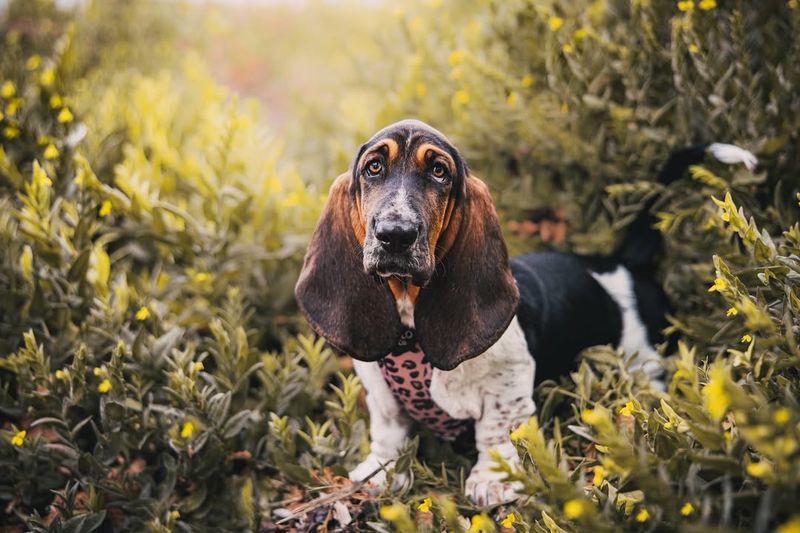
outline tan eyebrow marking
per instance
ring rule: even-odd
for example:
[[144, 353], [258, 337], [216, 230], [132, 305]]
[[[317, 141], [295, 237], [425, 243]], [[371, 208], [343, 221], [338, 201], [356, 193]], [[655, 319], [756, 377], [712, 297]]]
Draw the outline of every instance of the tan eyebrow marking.
[[455, 174], [456, 170], [456, 165], [450, 154], [433, 144], [429, 143], [422, 143], [417, 149], [415, 153], [415, 161], [420, 167], [424, 167], [426, 164], [426, 159], [429, 152], [433, 152], [442, 157], [448, 166], [451, 174]]
[[396, 141], [390, 138], [386, 138], [378, 142], [363, 154], [359, 163], [360, 167], [368, 157], [384, 148], [387, 150], [387, 163], [392, 163], [396, 158], [399, 152], [399, 147]]

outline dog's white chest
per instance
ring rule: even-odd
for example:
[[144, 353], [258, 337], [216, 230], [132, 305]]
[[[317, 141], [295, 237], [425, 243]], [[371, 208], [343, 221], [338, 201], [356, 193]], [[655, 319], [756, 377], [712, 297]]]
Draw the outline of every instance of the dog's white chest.
[[517, 317], [515, 317], [501, 338], [483, 354], [464, 362], [452, 371], [444, 371], [434, 368], [431, 386], [431, 398], [453, 418], [471, 418], [477, 420], [483, 416], [484, 399], [485, 395], [519, 398], [523, 397], [532, 398], [534, 381], [535, 361], [529, 352], [525, 338]]

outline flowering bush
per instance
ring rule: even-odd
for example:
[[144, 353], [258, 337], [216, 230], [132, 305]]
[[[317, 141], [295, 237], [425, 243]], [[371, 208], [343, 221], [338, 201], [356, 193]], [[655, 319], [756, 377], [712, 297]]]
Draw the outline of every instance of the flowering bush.
[[[257, 501], [279, 499], [284, 490], [273, 482], [275, 474], [310, 479], [309, 468], [321, 469], [360, 450], [365, 424], [354, 415], [357, 390], [352, 377], [335, 377], [336, 362], [319, 341], [300, 336], [293, 308], [291, 284], [322, 201], [290, 168], [278, 165], [278, 151], [260, 127], [256, 105], [239, 103], [190, 58], [174, 70], [152, 73], [131, 54], [128, 70], [111, 70], [107, 64], [123, 52], [113, 46], [109, 57], [88, 58], [100, 40], [81, 43], [93, 30], [91, 12], [48, 50], [33, 34], [6, 31], [2, 73], [2, 138], [0, 142], [0, 272], [0, 384], [2, 426], [0, 442], [0, 495], [3, 524], [25, 524], [26, 529], [90, 531], [105, 523], [116, 529], [159, 530], [204, 526], [228, 529], [254, 527]], [[10, 26], [42, 5], [19, 3]], [[275, 442], [293, 445], [291, 461], [282, 459]], [[325, 421], [328, 414], [338, 415], [336, 425]], [[323, 386], [338, 382], [339, 394]]]
[[[583, 253], [608, 253], [646, 202], [658, 194], [655, 210], [666, 241], [661, 277], [675, 307], [670, 330], [681, 339], [668, 362], [670, 377], [666, 396], [638, 385], [608, 347], [588, 350], [578, 372], [560, 383], [543, 384], [537, 392], [538, 418], [511, 434], [524, 460], [522, 470], [503, 469], [526, 486], [527, 501], [495, 515], [503, 524], [486, 525], [487, 514], [471, 521], [472, 530], [512, 527], [520, 531], [683, 529], [702, 526], [765, 529], [785, 524], [786, 532], [800, 526], [793, 504], [798, 495], [798, 308], [798, 133], [798, 43], [794, 36], [800, 20], [796, 2], [766, 2], [755, 8], [742, 2], [556, 1], [504, 2], [428, 3], [427, 12], [397, 12], [408, 53], [404, 68], [398, 69], [382, 119], [414, 113], [452, 135], [477, 173], [491, 184], [498, 207], [508, 220], [531, 219], [543, 231], [542, 218], [565, 218], [568, 229], [563, 247]], [[665, 188], [652, 180], [671, 149], [719, 140], [738, 143], [758, 153], [761, 163], [755, 175], [742, 168], [692, 167], [690, 177]], [[522, 232], [509, 241], [516, 251], [553, 246], [545, 233]], [[433, 529], [454, 523], [450, 500], [433, 498]], [[396, 503], [389, 516], [402, 530], [401, 516], [414, 516]]]
[[[604, 253], [620, 238], [625, 226], [654, 194], [659, 226], [667, 241], [661, 276], [675, 306], [670, 329], [680, 342], [664, 346], [669, 376], [664, 394], [633, 378], [622, 359], [606, 346], [587, 350], [577, 373], [537, 389], [538, 417], [511, 432], [522, 466], [497, 465], [524, 487], [521, 501], [498, 509], [476, 509], [462, 495], [471, 455], [421, 433], [396, 464], [414, 482], [398, 494], [369, 495], [342, 477], [365, 452], [367, 423], [358, 381], [305, 327], [294, 311], [291, 287], [333, 169], [326, 176], [300, 177], [262, 127], [256, 103], [242, 102], [212, 79], [198, 55], [174, 53], [186, 43], [164, 16], [137, 2], [98, 2], [73, 18], [38, 0], [11, 2], [3, 24], [0, 86], [0, 523], [13, 530], [255, 530], [332, 528], [414, 531], [700, 530], [705, 528], [795, 531], [799, 528], [800, 431], [798, 334], [800, 309], [799, 141], [800, 91], [799, 8], [794, 0], [770, 0], [754, 7], [743, 1], [550, 0], [428, 1], [379, 14], [394, 21], [368, 37], [386, 44], [380, 76], [343, 83], [341, 96], [366, 94], [381, 106], [351, 129], [359, 139], [338, 139], [350, 146], [390, 120], [411, 114], [436, 125], [463, 148], [473, 170], [490, 183], [514, 251], [557, 246], [581, 252]], [[652, 181], [655, 171], [674, 147], [710, 141], [737, 142], [760, 155], [757, 173], [712, 165], [692, 168], [691, 176], [666, 188]], [[334, 138], [328, 114], [318, 124], [310, 113], [295, 128], [298, 145], [307, 130]], [[327, 167], [341, 149], [328, 146], [302, 168]], [[557, 218], [562, 237], [544, 234], [545, 220]]]

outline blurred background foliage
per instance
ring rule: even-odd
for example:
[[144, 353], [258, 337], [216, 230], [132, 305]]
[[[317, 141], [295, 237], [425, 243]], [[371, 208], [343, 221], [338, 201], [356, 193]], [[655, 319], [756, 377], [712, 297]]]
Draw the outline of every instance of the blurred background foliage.
[[[798, 392], [800, 125], [800, 11], [796, 1], [512, 0], [335, 3], [201, 4], [108, 0], [59, 7], [49, 0], [14, 0], [0, 4], [0, 434], [0, 526], [9, 531], [345, 529], [427, 531], [716, 530], [797, 531], [800, 467]], [[526, 499], [498, 510], [475, 509], [460, 493], [471, 456], [422, 434], [398, 464], [415, 482], [399, 495], [370, 496], [341, 477], [365, 452], [367, 423], [357, 378], [304, 325], [296, 313], [291, 292], [307, 240], [333, 178], [347, 168], [358, 145], [384, 124], [407, 116], [421, 117], [449, 135], [492, 190], [513, 253], [550, 248], [607, 254], [645, 203], [659, 194], [654, 210], [667, 243], [660, 273], [674, 307], [670, 330], [681, 342], [667, 354], [667, 392], [653, 391], [608, 348], [589, 349], [577, 373], [537, 390], [538, 419], [512, 432], [523, 466], [498, 465], [524, 484]], [[714, 141], [738, 143], [761, 158], [756, 172], [711, 163], [665, 189], [652, 180], [672, 149]]]

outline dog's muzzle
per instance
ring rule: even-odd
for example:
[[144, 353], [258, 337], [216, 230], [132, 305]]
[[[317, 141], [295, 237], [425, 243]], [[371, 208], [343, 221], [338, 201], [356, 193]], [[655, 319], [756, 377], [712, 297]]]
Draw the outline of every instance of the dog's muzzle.
[[383, 221], [377, 223], [375, 229], [375, 236], [379, 242], [383, 250], [392, 254], [399, 254], [405, 252], [416, 242], [419, 235], [419, 225], [410, 222], [400, 221]]
[[431, 270], [428, 259], [427, 241], [424, 237], [424, 227], [417, 221], [394, 218], [386, 218], [375, 222], [367, 236], [364, 251], [364, 268], [367, 273], [376, 274], [382, 277], [392, 277], [409, 278], [414, 284], [423, 284], [427, 282], [430, 276]]

